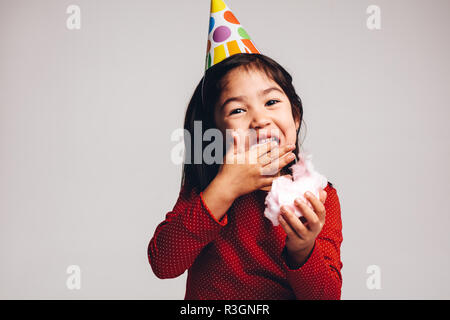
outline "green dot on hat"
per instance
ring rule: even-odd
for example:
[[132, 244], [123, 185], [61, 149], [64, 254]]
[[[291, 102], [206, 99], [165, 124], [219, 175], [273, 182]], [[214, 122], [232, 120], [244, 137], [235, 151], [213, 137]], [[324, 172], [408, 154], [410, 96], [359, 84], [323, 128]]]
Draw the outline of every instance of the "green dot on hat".
[[244, 28], [240, 27], [239, 26], [238, 32], [240, 36], [244, 39], [250, 39], [250, 37], [247, 32], [246, 32]]

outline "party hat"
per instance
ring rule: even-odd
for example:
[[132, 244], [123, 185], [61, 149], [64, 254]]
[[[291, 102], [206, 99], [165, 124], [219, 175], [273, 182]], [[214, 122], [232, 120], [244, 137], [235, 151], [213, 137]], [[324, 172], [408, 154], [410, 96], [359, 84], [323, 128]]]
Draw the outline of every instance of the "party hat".
[[233, 13], [223, 0], [211, 0], [211, 4], [208, 39], [207, 46], [207, 53], [205, 66], [205, 70], [227, 58], [232, 55], [240, 53], [260, 53], [258, 49], [257, 49], [247, 33]]

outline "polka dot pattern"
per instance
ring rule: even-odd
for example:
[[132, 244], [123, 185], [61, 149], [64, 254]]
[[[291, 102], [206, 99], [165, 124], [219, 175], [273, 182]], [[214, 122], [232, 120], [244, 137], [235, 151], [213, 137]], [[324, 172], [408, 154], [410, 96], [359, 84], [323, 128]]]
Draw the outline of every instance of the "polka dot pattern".
[[223, 0], [212, 0], [211, 3], [211, 12], [214, 13], [224, 10], [226, 7], [226, 5]]
[[218, 42], [222, 42], [226, 40], [230, 37], [231, 33], [231, 31], [229, 27], [225, 26], [221, 26], [217, 28], [216, 28], [213, 34], [213, 40], [218, 43]]
[[245, 30], [245, 29], [241, 27], [239, 28], [238, 29], [238, 34], [244, 39], [250, 39], [249, 35], [248, 34]]
[[226, 4], [223, 0], [212, 0], [208, 32], [208, 41], [205, 68], [206, 70], [211, 67], [219, 63], [230, 56], [241, 53], [260, 53], [247, 32], [240, 23], [236, 16]]
[[220, 221], [216, 220], [204, 201], [202, 194], [197, 192], [195, 188], [190, 190], [184, 186], [173, 209], [166, 214], [165, 220], [158, 225], [148, 247], [148, 258], [155, 275], [161, 279], [177, 277], [188, 270], [185, 299], [201, 300], [206, 299], [247, 299], [251, 300], [280, 299], [340, 299], [342, 282], [341, 271], [343, 265], [340, 259], [340, 248], [343, 238], [340, 205], [336, 189], [329, 184], [325, 189], [328, 195], [325, 203], [326, 211], [326, 220], [321, 232], [316, 239], [314, 247], [306, 262], [297, 269], [291, 269], [286, 260], [285, 233], [281, 226], [274, 227], [270, 221], [264, 217], [264, 202], [267, 192], [259, 190], [237, 198]]
[[215, 25], [215, 19], [212, 17], [210, 17], [209, 28], [209, 32], [208, 30], [209, 34], [213, 29]]
[[211, 55], [212, 54], [208, 53], [207, 60], [207, 67], [206, 68], [212, 67], [211, 66]]
[[238, 20], [231, 11], [230, 12], [229, 10], [224, 13], [224, 19], [229, 22], [233, 24], [240, 24]]

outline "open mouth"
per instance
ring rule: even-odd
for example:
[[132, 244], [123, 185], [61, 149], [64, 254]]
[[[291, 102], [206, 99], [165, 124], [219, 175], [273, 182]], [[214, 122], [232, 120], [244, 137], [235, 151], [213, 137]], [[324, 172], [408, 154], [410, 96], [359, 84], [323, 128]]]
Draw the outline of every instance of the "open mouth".
[[279, 138], [274, 136], [275, 137], [266, 138], [259, 140], [259, 144], [261, 144], [271, 141], [276, 141], [278, 145], [280, 141], [279, 142]]
[[274, 136], [271, 137], [258, 139], [255, 139], [252, 144], [251, 142], [251, 147], [258, 144], [263, 144], [271, 141], [275, 141], [279, 146], [280, 142], [280, 139], [278, 137]]

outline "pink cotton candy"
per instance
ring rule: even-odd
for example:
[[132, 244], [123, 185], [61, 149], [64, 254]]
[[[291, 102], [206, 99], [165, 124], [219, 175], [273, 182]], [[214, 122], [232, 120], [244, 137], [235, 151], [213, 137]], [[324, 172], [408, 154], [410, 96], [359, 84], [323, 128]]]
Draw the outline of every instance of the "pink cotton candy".
[[270, 191], [266, 197], [265, 202], [266, 207], [264, 213], [265, 217], [271, 221], [274, 226], [280, 225], [278, 219], [281, 206], [286, 206], [292, 210], [298, 218], [303, 215], [294, 203], [295, 198], [301, 198], [312, 208], [308, 201], [304, 198], [304, 193], [309, 191], [319, 198], [319, 191], [327, 186], [327, 178], [315, 171], [311, 160], [312, 156], [299, 154], [299, 161], [290, 167], [291, 168], [293, 181], [289, 176], [281, 176], [273, 181]]

